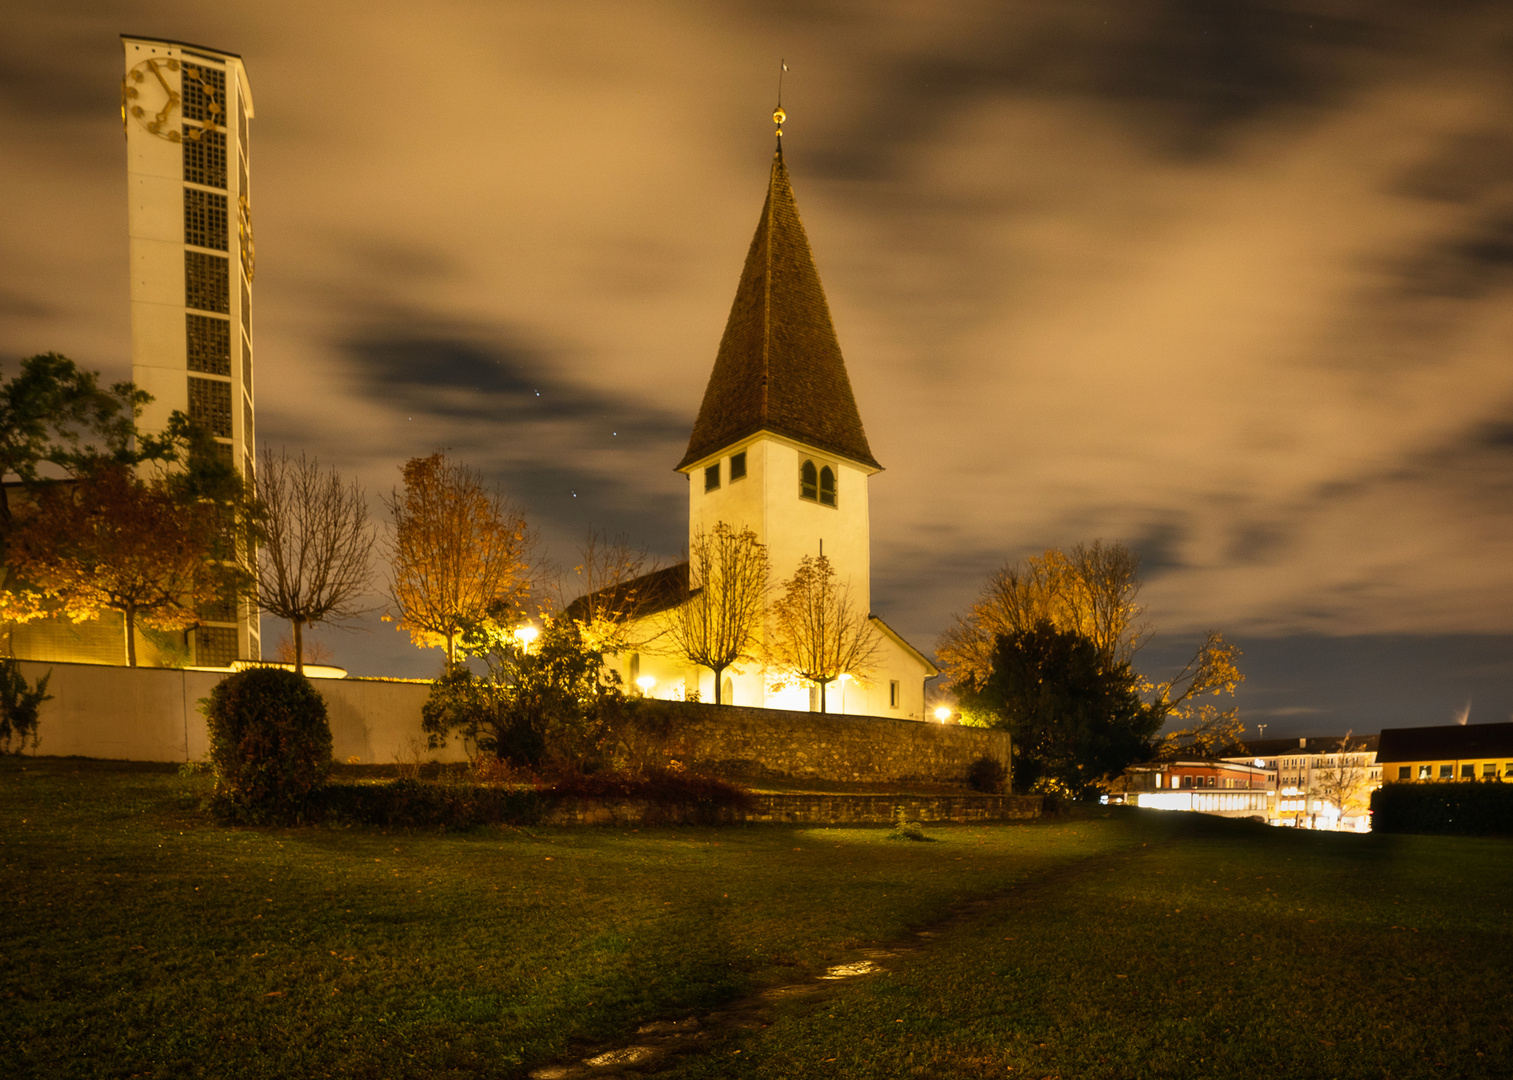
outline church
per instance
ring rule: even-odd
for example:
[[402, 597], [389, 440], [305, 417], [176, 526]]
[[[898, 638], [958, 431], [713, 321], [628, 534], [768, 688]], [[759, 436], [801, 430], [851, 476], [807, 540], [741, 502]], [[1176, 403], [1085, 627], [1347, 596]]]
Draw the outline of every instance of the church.
[[[825, 556], [859, 612], [871, 613], [869, 481], [883, 469], [870, 449], [813, 256], [802, 225], [783, 158], [780, 126], [767, 194], [687, 450], [675, 469], [687, 476], [689, 545], [722, 522], [738, 531], [750, 529], [767, 550], [774, 596], [806, 556]], [[819, 687], [786, 683], [756, 662], [725, 669], [717, 694], [711, 669], [692, 667], [653, 632], [641, 650], [611, 657], [627, 687], [661, 698], [692, 698], [745, 706], [792, 710], [820, 710]], [[824, 711], [905, 719], [925, 720], [925, 682], [939, 670], [874, 613], [868, 616], [878, 646], [867, 669], [846, 673], [824, 689]], [[675, 606], [688, 594], [687, 563], [659, 572], [644, 591], [662, 599], [642, 608], [639, 620], [654, 628], [658, 612]]]

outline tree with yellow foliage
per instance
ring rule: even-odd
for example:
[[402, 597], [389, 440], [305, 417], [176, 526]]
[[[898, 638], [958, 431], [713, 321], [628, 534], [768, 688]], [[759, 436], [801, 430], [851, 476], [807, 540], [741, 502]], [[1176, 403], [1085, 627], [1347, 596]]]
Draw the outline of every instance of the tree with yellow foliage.
[[390, 594], [394, 609], [383, 617], [409, 633], [417, 647], [444, 647], [449, 665], [455, 664], [460, 631], [466, 626], [504, 608], [520, 610], [529, 596], [531, 581], [530, 555], [535, 539], [523, 513], [500, 492], [488, 489], [478, 473], [437, 453], [409, 460], [402, 468], [403, 484], [384, 501], [394, 520], [388, 543], [391, 567]]

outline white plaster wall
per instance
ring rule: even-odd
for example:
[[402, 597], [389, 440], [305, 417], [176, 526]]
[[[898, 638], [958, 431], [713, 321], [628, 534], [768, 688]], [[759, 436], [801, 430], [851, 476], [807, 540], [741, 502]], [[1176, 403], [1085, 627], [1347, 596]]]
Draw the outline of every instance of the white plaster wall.
[[[51, 671], [48, 691], [54, 697], [41, 706], [38, 754], [149, 761], [203, 760], [209, 751], [205, 720], [197, 705], [225, 675], [219, 672], [22, 661], [21, 670], [31, 682]], [[333, 758], [340, 762], [383, 763], [412, 760], [464, 761], [465, 751], [455, 738], [441, 751], [425, 751], [425, 737], [420, 725], [421, 709], [429, 693], [429, 684], [362, 679], [311, 680], [326, 702], [333, 739]]]
[[[764, 433], [689, 468], [689, 544], [702, 528], [706, 532], [721, 520], [737, 528], [750, 527], [768, 548], [774, 589], [791, 576], [804, 555], [819, 556], [822, 545], [839, 581], [849, 583], [859, 610], [870, 614], [870, 513], [868, 497], [868, 471], [843, 459], [815, 452], [790, 441]], [[814, 461], [817, 469], [828, 465], [837, 473], [837, 506], [833, 507], [800, 498], [800, 466], [805, 459]], [[729, 480], [730, 453], [747, 451], [748, 477], [733, 482]], [[704, 491], [704, 468], [716, 461], [720, 462], [722, 483], [718, 491]]]

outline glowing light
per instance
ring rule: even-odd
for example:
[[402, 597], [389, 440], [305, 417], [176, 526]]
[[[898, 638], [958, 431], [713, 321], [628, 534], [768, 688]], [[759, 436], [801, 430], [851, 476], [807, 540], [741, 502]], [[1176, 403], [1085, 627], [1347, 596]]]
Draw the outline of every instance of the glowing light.
[[648, 694], [652, 688], [656, 683], [656, 679], [648, 675], [643, 675], [635, 680], [636, 684], [641, 691], [643, 695]]
[[852, 680], [853, 676], [848, 673], [841, 673], [838, 677], [841, 682], [848, 682]]
[[521, 644], [527, 651], [531, 645], [539, 636], [539, 630], [532, 625], [527, 624], [517, 628], [514, 632], [514, 636]]
[[944, 706], [935, 707], [934, 715], [938, 722], [945, 723], [951, 717], [952, 713], [951, 708]]

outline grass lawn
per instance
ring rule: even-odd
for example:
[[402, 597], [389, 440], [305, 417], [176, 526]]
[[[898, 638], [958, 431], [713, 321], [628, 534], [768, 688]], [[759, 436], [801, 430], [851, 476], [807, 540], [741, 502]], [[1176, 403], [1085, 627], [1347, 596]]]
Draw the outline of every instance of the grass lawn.
[[627, 1039], [638, 1023], [707, 1011], [762, 986], [795, 981], [936, 921], [960, 900], [994, 898], [973, 920], [953, 926], [888, 972], [833, 986], [821, 1000], [783, 1004], [765, 1030], [717, 1037], [710, 1054], [677, 1060], [669, 1076], [1503, 1076], [1513, 1067], [1513, 841], [1299, 834], [1181, 815], [1119, 812], [1045, 825], [939, 828], [931, 844], [888, 842], [885, 830], [776, 827], [544, 830], [479, 829], [465, 834], [218, 828], [195, 807], [208, 782], [160, 767], [55, 759], [1, 759], [0, 780], [0, 1076], [518, 1076], [581, 1045]]

